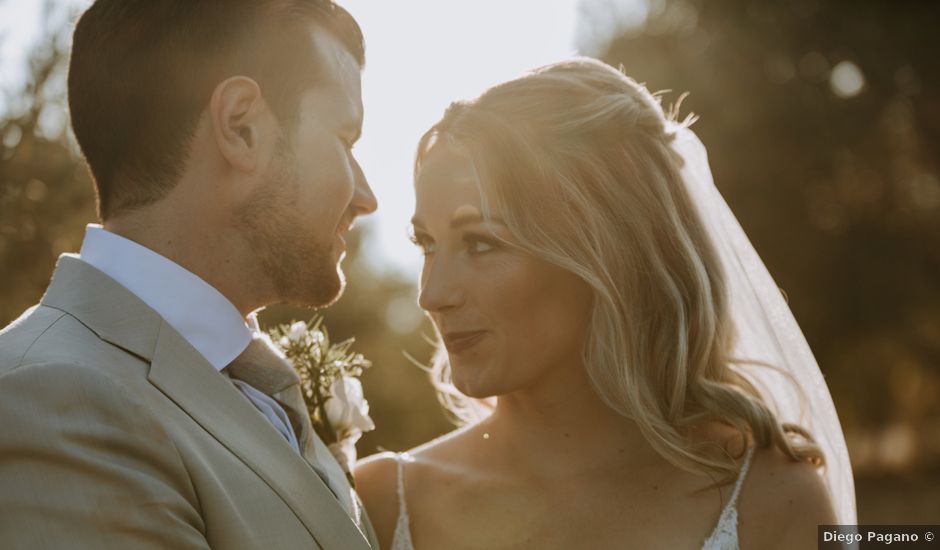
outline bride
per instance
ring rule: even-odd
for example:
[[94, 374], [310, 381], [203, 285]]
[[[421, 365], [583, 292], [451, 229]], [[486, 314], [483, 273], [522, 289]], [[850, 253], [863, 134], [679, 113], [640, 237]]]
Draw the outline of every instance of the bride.
[[816, 363], [781, 295], [714, 186], [703, 147], [686, 125], [674, 121], [646, 89], [602, 62], [581, 58], [551, 65], [490, 89], [474, 101], [455, 103], [420, 142], [416, 164], [414, 239], [425, 255], [419, 302], [433, 321], [442, 343], [432, 371], [443, 404], [465, 425], [459, 430], [403, 454], [386, 453], [363, 460], [354, 473], [383, 549], [634, 548], [652, 549], [815, 548], [818, 524], [855, 523], [851, 472], [838, 420]]

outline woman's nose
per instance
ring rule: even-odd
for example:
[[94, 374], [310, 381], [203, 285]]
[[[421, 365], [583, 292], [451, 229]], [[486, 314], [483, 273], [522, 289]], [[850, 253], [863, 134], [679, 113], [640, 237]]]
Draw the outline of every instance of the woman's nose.
[[436, 257], [427, 261], [421, 279], [421, 286], [418, 301], [420, 307], [428, 312], [440, 312], [459, 307], [465, 299], [465, 293], [459, 272], [454, 267], [445, 257]]

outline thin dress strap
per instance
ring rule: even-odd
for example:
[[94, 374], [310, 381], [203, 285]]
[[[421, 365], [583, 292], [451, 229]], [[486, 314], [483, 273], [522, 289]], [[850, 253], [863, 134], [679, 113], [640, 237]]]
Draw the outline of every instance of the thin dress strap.
[[747, 452], [732, 493], [727, 504], [722, 511], [717, 524], [715, 528], [703, 545], [702, 550], [739, 550], [737, 529], [738, 525], [738, 517], [736, 504], [753, 458], [755, 448], [751, 447]]
[[413, 460], [408, 453], [396, 453], [394, 457], [396, 461], [397, 475], [397, 492], [399, 507], [399, 511], [391, 546], [391, 550], [414, 550], [411, 537], [410, 528], [410, 523], [405, 495], [404, 476], [404, 464]]
[[745, 459], [740, 471], [732, 494], [726, 507], [736, 507], [736, 503], [745, 480], [754, 454], [754, 447], [751, 447], [747, 452]]

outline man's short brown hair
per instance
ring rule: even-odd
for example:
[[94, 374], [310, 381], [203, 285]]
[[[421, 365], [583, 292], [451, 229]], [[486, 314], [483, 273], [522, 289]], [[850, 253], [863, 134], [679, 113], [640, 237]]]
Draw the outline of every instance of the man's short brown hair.
[[332, 33], [363, 66], [364, 48], [361, 30], [350, 14], [330, 0], [98, 0], [80, 17], [74, 32], [68, 80], [69, 105], [74, 133], [88, 163], [97, 189], [100, 218], [160, 200], [180, 178], [195, 127], [217, 84], [236, 74], [255, 79], [281, 124], [291, 128], [302, 92], [316, 86], [322, 77], [319, 55], [312, 50], [309, 32], [312, 23], [322, 31]]

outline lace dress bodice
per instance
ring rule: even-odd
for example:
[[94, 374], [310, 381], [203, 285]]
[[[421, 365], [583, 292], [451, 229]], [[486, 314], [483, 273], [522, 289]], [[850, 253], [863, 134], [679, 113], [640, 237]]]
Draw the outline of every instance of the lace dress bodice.
[[730, 499], [722, 511], [717, 524], [710, 536], [704, 542], [702, 550], [739, 550], [738, 535], [737, 529], [738, 523], [737, 501], [752, 460], [754, 452], [753, 447], [748, 450]]
[[[721, 513], [716, 527], [704, 542], [702, 550], [739, 550], [737, 528], [738, 524], [737, 501], [753, 457], [754, 449], [750, 448], [747, 453], [730, 498]], [[390, 550], [415, 550], [412, 541], [410, 529], [410, 523], [405, 496], [404, 477], [404, 465], [413, 459], [406, 453], [397, 453], [395, 457], [397, 465], [397, 493], [399, 505], [399, 512]]]
[[391, 546], [391, 550], [414, 550], [410, 530], [410, 523], [405, 496], [404, 483], [404, 463], [411, 460], [411, 456], [406, 453], [396, 453], [395, 455], [397, 470], [397, 493], [399, 505], [399, 512]]

